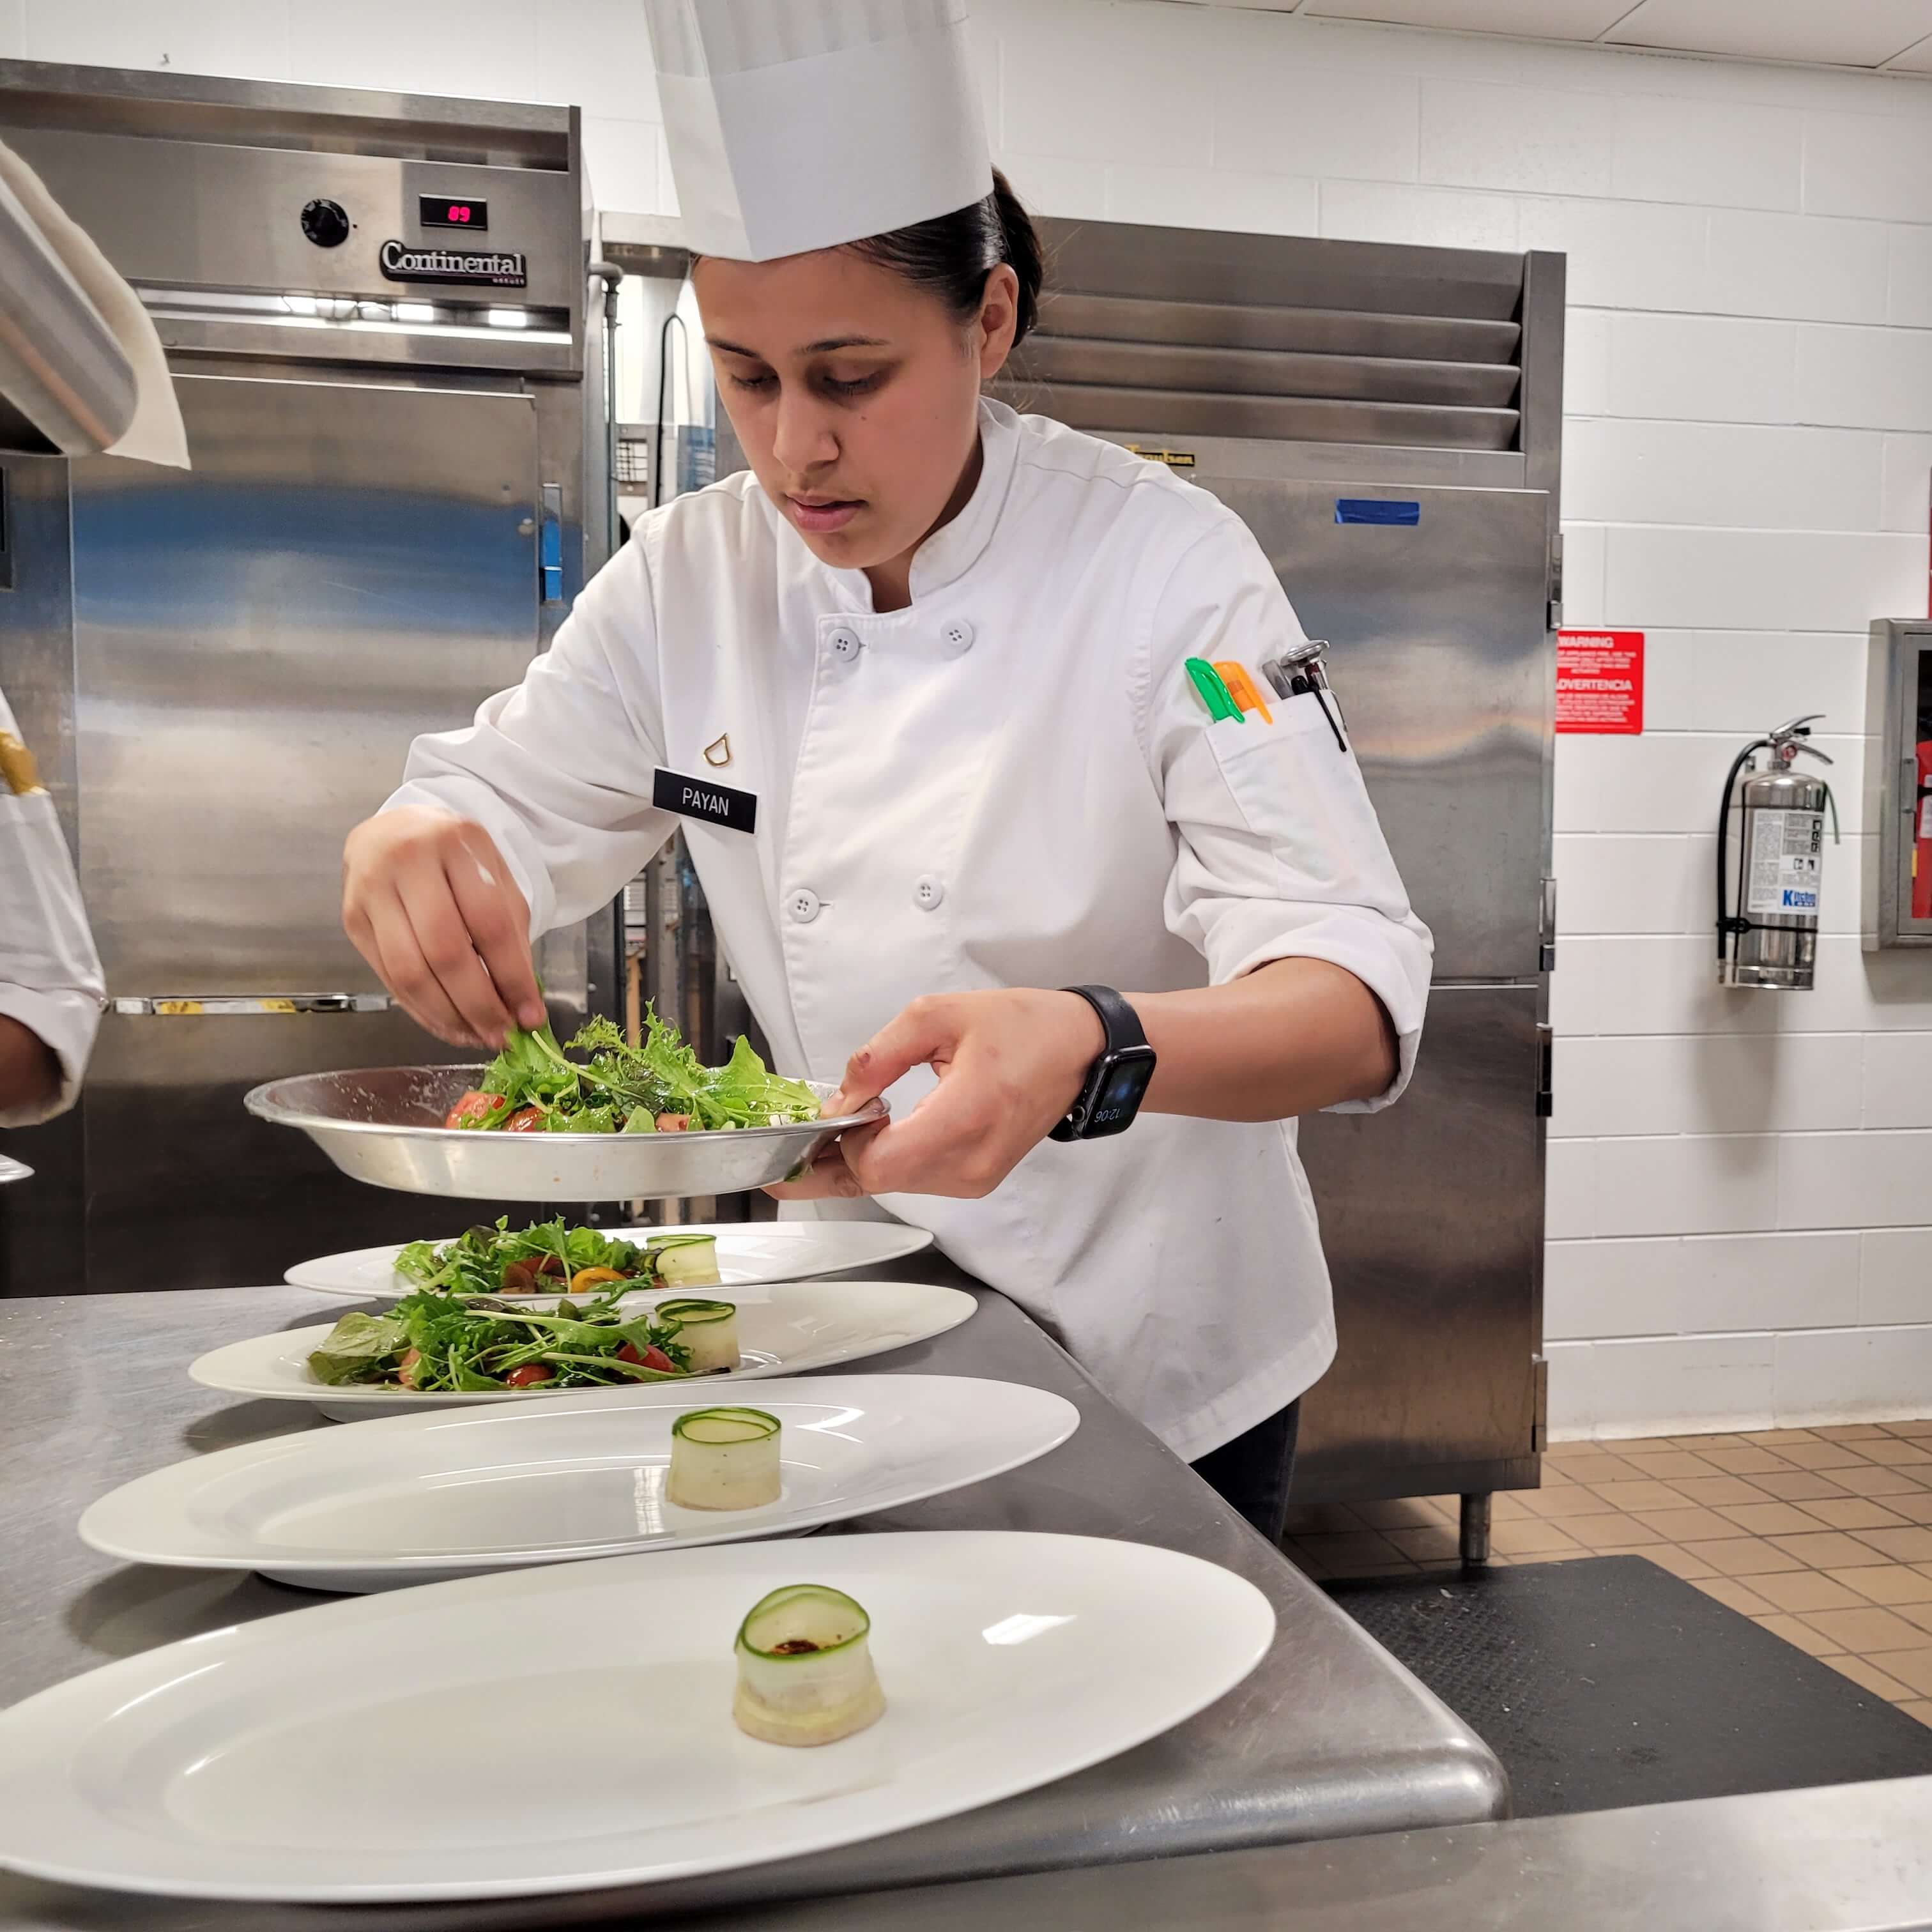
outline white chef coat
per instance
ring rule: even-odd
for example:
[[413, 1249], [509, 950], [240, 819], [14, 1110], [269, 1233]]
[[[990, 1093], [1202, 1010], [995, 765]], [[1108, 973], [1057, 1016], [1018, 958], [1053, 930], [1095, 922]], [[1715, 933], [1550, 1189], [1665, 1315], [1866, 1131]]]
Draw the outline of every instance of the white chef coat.
[[[1257, 665], [1303, 637], [1277, 579], [1252, 535], [1216, 498], [1117, 446], [988, 401], [982, 405], [982, 474], [968, 504], [914, 556], [909, 608], [875, 614], [866, 576], [820, 563], [745, 473], [644, 518], [518, 688], [488, 700], [470, 728], [417, 740], [394, 803], [436, 804], [482, 824], [530, 900], [533, 933], [581, 918], [610, 898], [681, 823], [716, 928], [782, 1072], [836, 1081], [850, 1053], [921, 993], [1097, 982], [1142, 992], [1223, 982], [1274, 959], [1307, 956], [1346, 967], [1378, 994], [1401, 1040], [1401, 1072], [1378, 1107], [1406, 1083], [1424, 1017], [1432, 942], [1409, 906], [1352, 755], [1340, 752], [1317, 699], [1271, 700], [1276, 722], [1210, 722], [1182, 667], [1189, 655]], [[1335, 1348], [1328, 1280], [1292, 1122], [1240, 1124], [1144, 1113], [1125, 1136], [1085, 1144], [1041, 1143], [983, 1200], [888, 1195], [884, 1205], [1040, 1319], [1114, 1398], [1192, 1460], [1274, 1413], [1318, 1378]], [[658, 766], [756, 794], [754, 834], [665, 815], [650, 802]], [[890, 1094], [902, 1114], [932, 1083], [922, 1067]]]
[[[32, 1125], [72, 1105], [89, 1058], [99, 1021], [104, 989], [101, 969], [52, 797], [38, 787], [16, 794], [12, 783], [25, 784], [26, 764], [16, 754], [0, 762], [0, 1014], [22, 1023], [55, 1052], [62, 1068], [62, 1089], [52, 1105], [35, 1109], [0, 1110], [0, 1127]], [[19, 744], [19, 729], [0, 693], [0, 736]]]

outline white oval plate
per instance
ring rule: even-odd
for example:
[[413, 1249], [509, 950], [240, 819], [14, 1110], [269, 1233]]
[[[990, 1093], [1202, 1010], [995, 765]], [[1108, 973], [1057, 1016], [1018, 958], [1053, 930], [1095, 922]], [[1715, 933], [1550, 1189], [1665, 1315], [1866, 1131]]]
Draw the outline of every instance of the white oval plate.
[[305, 1588], [360, 1592], [525, 1566], [788, 1534], [956, 1490], [1034, 1460], [1065, 1441], [1078, 1426], [1078, 1410], [1063, 1397], [1023, 1384], [936, 1376], [807, 1377], [760, 1393], [757, 1405], [780, 1419], [783, 1495], [772, 1504], [734, 1512], [682, 1509], [664, 1496], [673, 1420], [704, 1402], [700, 1392], [662, 1386], [563, 1395], [543, 1407], [406, 1416], [352, 1430], [276, 1437], [191, 1458], [116, 1489], [84, 1513], [79, 1534], [92, 1547], [128, 1561], [196, 1568], [253, 1570]]
[[[718, 1236], [717, 1254], [722, 1286], [732, 1287], [800, 1280], [890, 1262], [924, 1250], [934, 1239], [927, 1230], [882, 1222], [800, 1222], [698, 1225], [612, 1228], [607, 1234], [643, 1245], [649, 1238], [671, 1234], [711, 1234]], [[399, 1246], [392, 1245], [339, 1253], [304, 1262], [286, 1270], [289, 1283], [320, 1293], [357, 1300], [405, 1294], [417, 1285], [396, 1273], [392, 1263]], [[702, 1287], [681, 1292], [704, 1293]]]
[[[858, 1842], [995, 1802], [1110, 1758], [1185, 1720], [1242, 1682], [1270, 1647], [1276, 1616], [1252, 1583], [1198, 1559], [1129, 1542], [1009, 1532], [851, 1535], [799, 1546], [748, 1544], [512, 1572], [310, 1608], [213, 1632], [103, 1666], [0, 1713], [0, 1866], [52, 1880], [183, 1897], [337, 1904], [449, 1900], [598, 1889], [754, 1865]], [[887, 1712], [872, 1728], [830, 1746], [799, 1750], [753, 1741], [732, 1724], [733, 1636], [745, 1612], [769, 1589], [804, 1580], [844, 1589], [866, 1607]]]
[[[780, 1283], [733, 1292], [742, 1354], [739, 1369], [692, 1378], [688, 1383], [643, 1384], [682, 1390], [689, 1407], [730, 1398], [710, 1392], [739, 1382], [814, 1371], [896, 1348], [947, 1330], [970, 1318], [977, 1305], [965, 1291], [929, 1284], [869, 1281]], [[325, 1384], [315, 1381], [306, 1360], [334, 1326], [328, 1322], [254, 1337], [206, 1353], [190, 1364], [189, 1374], [203, 1386], [248, 1398], [308, 1401], [334, 1420], [350, 1420], [482, 1406], [557, 1401], [581, 1390], [554, 1390], [541, 1387], [476, 1394]]]

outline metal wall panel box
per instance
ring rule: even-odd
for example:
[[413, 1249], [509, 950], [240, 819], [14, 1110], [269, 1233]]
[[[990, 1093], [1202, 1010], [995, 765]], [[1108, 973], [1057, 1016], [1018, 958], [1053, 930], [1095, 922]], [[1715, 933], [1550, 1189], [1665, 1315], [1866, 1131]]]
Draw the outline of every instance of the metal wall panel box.
[[1864, 839], [1861, 934], [1864, 949], [1932, 946], [1932, 620], [1878, 620], [1870, 626], [1867, 684], [1864, 821], [1869, 836]]

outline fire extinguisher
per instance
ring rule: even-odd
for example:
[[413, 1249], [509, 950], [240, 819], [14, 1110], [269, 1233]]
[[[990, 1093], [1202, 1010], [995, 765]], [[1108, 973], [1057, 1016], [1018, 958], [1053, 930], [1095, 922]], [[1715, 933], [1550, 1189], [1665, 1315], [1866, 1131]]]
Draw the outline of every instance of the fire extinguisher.
[[[1718, 983], [1726, 986], [1809, 991], [1814, 986], [1820, 915], [1824, 814], [1832, 808], [1834, 842], [1838, 836], [1835, 806], [1827, 782], [1792, 770], [1801, 752], [1831, 764], [1829, 756], [1808, 742], [1812, 723], [1824, 714], [1807, 714], [1748, 744], [1732, 762], [1724, 788], [1718, 826], [1717, 854]], [[1733, 791], [1742, 803], [1738, 886], [1735, 904], [1730, 887], [1727, 840]], [[1754, 755], [1762, 750], [1771, 754], [1765, 770], [1759, 770]]]
[[1913, 858], [1911, 899], [1912, 916], [1915, 920], [1932, 920], [1932, 740], [1919, 742], [1916, 748], [1917, 784], [1916, 797]]

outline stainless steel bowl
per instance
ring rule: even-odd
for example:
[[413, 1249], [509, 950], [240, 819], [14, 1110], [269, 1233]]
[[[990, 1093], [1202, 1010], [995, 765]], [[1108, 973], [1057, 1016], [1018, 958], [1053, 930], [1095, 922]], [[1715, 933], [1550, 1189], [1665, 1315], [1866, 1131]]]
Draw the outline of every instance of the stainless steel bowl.
[[[517, 1134], [446, 1127], [441, 1124], [458, 1098], [478, 1085], [485, 1067], [478, 1064], [380, 1067], [298, 1076], [268, 1082], [248, 1092], [244, 1104], [259, 1118], [305, 1131], [343, 1172], [379, 1186], [444, 1196], [565, 1202], [709, 1195], [740, 1191], [779, 1181], [806, 1165], [843, 1130], [885, 1118], [886, 1104], [876, 1100], [856, 1114], [797, 1124], [684, 1133], [618, 1134]], [[836, 1090], [824, 1083], [808, 1083], [822, 1101]]]

